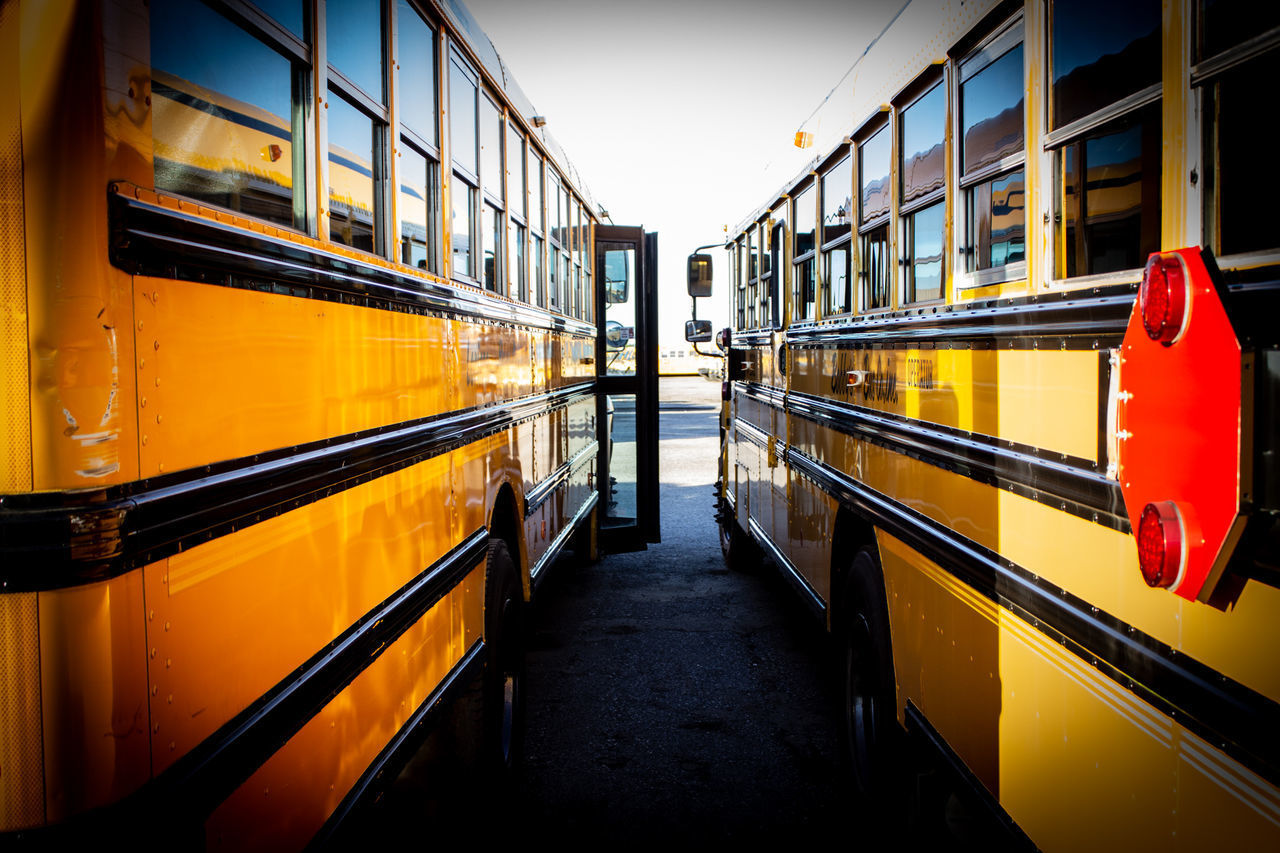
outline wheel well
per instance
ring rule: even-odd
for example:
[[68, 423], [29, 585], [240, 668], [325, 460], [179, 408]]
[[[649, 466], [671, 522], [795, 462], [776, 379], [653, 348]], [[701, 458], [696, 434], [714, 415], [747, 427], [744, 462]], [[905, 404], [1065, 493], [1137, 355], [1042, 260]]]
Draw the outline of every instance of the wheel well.
[[847, 577], [856, 554], [863, 548], [876, 549], [875, 527], [867, 520], [846, 507], [841, 506], [836, 515], [831, 554], [831, 616], [828, 627], [833, 631], [840, 627], [846, 615], [843, 611], [847, 604], [845, 593]]
[[529, 582], [526, 576], [522, 531], [517, 503], [514, 492], [510, 485], [503, 483], [495, 497], [489, 523], [489, 536], [504, 541], [520, 576], [524, 600], [529, 599]]

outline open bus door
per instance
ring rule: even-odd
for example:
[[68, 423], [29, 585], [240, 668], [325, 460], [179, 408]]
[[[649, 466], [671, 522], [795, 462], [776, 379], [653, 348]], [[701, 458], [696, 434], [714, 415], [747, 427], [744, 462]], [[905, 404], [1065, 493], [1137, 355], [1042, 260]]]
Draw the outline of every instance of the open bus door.
[[598, 328], [597, 359], [599, 446], [599, 544], [603, 550], [613, 553], [645, 549], [647, 543], [660, 541], [658, 486], [657, 234], [646, 234], [642, 227], [602, 225], [596, 227], [595, 253]]

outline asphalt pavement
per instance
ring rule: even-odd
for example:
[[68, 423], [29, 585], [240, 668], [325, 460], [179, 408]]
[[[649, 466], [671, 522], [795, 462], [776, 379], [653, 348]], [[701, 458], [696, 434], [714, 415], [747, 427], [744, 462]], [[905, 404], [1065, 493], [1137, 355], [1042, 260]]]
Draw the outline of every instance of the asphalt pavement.
[[824, 633], [774, 572], [746, 576], [726, 570], [720, 554], [713, 505], [718, 436], [719, 383], [693, 378], [664, 378], [661, 384], [660, 451], [662, 542], [638, 553], [607, 555], [593, 565], [562, 564], [539, 592], [528, 653], [526, 763], [514, 802], [523, 836], [578, 846], [596, 842], [626, 847], [652, 844], [826, 840], [855, 817], [857, 805], [839, 770], [835, 700]]

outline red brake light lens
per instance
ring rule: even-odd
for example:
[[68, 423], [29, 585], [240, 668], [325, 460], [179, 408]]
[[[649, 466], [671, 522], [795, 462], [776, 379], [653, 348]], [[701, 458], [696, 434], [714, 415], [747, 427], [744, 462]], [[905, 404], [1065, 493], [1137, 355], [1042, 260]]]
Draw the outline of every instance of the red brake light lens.
[[1153, 254], [1146, 265], [1139, 295], [1140, 307], [1144, 328], [1152, 340], [1168, 345], [1176, 341], [1185, 327], [1187, 304], [1187, 279], [1180, 258], [1173, 254], [1165, 255]]
[[1175, 583], [1182, 567], [1183, 535], [1181, 518], [1174, 503], [1169, 501], [1147, 504], [1140, 517], [1137, 538], [1140, 568], [1147, 584], [1152, 587], [1167, 588]]

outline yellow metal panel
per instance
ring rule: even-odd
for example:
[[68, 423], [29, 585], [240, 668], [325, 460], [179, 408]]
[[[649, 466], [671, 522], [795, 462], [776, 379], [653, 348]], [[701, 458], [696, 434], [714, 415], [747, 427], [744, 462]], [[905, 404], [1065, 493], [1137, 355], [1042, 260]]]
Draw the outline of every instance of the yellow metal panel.
[[39, 626], [37, 597], [35, 593], [0, 595], [0, 702], [0, 832], [44, 823], [44, 783], [41, 723]]
[[[32, 487], [30, 445], [30, 395], [27, 356], [27, 298], [25, 260], [25, 229], [23, 215], [22, 148], [20, 105], [16, 86], [0, 86], [0, 493], [29, 491]], [[18, 3], [0, 3], [0, 78], [10, 81], [18, 79], [19, 37]]]
[[138, 277], [136, 301], [139, 340], [138, 367], [143, 476], [148, 476], [451, 411], [455, 406], [456, 382], [448, 381], [452, 321], [204, 284]]
[[931, 564], [900, 542], [882, 533], [879, 538], [881, 563], [884, 570], [898, 692], [898, 709], [904, 708], [908, 699], [916, 704], [993, 795], [1000, 795], [1002, 779], [998, 768], [1001, 689], [997, 606]]
[[880, 541], [887, 590], [900, 709], [909, 700], [914, 702], [1038, 846], [1047, 851], [1095, 848], [1137, 850], [1202, 849], [1230, 846], [1270, 849], [1280, 832], [1280, 790], [1264, 781], [1018, 617], [975, 592], [901, 542], [882, 533]]
[[47, 819], [53, 823], [92, 808], [113, 803], [145, 783], [150, 772], [144, 603], [142, 573], [135, 571], [101, 583], [39, 593], [41, 664], [44, 715]]
[[159, 772], [282, 679], [348, 627], [437, 560], [478, 525], [459, 529], [453, 511], [440, 511], [453, 505], [449, 457], [443, 455], [227, 535], [145, 568], [147, 600], [154, 617], [148, 624], [155, 772]]
[[28, 296], [33, 486], [36, 490], [101, 486], [136, 479], [137, 463], [133, 416], [133, 339], [129, 277], [109, 265], [103, 114], [103, 73], [100, 43], [100, 3], [67, 1], [21, 4], [21, 71], [18, 82], [22, 111], [22, 156]]
[[[1026, 350], [916, 349], [844, 350], [829, 348], [816, 352], [796, 351], [792, 390], [1064, 454], [1096, 461], [1098, 447], [1099, 353], [1092, 351]], [[847, 377], [852, 370], [865, 373], [862, 386], [849, 388]]]
[[1100, 399], [1100, 354], [1094, 351], [1033, 351], [999, 351], [996, 371], [998, 424], [995, 434], [1001, 439], [1097, 462], [1099, 442], [1099, 409], [1106, 401]]
[[399, 638], [212, 814], [205, 827], [209, 850], [283, 850], [300, 848], [322, 825], [364, 771], [476, 639], [482, 619], [484, 565], [473, 570], [461, 584]]

